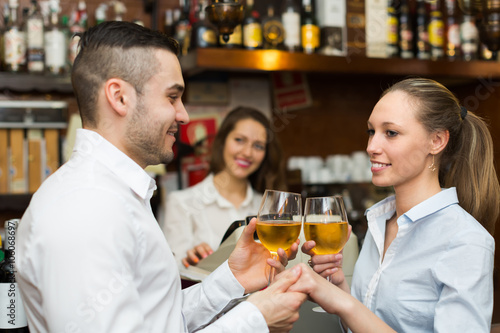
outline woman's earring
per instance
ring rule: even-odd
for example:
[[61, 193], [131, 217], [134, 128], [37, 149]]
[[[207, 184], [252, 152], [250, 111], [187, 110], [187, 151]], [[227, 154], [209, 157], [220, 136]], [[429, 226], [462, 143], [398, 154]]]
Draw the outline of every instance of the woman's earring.
[[428, 168], [433, 172], [437, 171], [436, 170], [435, 161], [435, 155], [432, 155], [433, 161], [432, 159], [432, 163], [431, 166], [430, 164]]

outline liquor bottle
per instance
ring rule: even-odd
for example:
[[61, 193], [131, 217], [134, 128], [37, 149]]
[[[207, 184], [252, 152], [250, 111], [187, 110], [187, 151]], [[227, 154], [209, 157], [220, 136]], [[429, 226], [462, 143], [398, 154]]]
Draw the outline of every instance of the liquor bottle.
[[283, 6], [281, 14], [282, 23], [285, 30], [284, 44], [286, 51], [293, 52], [300, 51], [301, 44], [300, 23], [300, 13], [299, 9], [294, 0], [285, 0]]
[[462, 59], [466, 61], [476, 60], [478, 56], [479, 44], [479, 32], [474, 19], [473, 15], [464, 14], [463, 18], [463, 22], [461, 23], [460, 30], [461, 45]]
[[85, 31], [87, 29], [88, 19], [87, 8], [86, 3], [84, 0], [80, 0], [78, 3], [77, 17], [78, 17], [77, 21], [79, 26]]
[[8, 20], [3, 38], [4, 48], [3, 46], [4, 54], [3, 58], [4, 60], [4, 70], [11, 72], [19, 72], [25, 70], [26, 57], [26, 49], [25, 36], [17, 20], [18, 2], [17, 0], [9, 0], [9, 16]]
[[429, 40], [431, 51], [431, 59], [435, 60], [444, 59], [444, 22], [440, 4], [441, 4], [440, 0], [435, 0], [431, 2], [431, 7], [429, 27]]
[[397, 0], [389, 0], [387, 10], [387, 58], [394, 58], [399, 57], [399, 5]]
[[104, 3], [100, 3], [102, 4], [99, 4], [95, 11], [95, 13], [96, 25], [97, 25], [106, 21], [107, 21], [107, 17], [106, 13], [107, 9], [108, 6]]
[[424, 60], [430, 59], [431, 55], [430, 52], [429, 35], [428, 31], [429, 21], [429, 14], [428, 7], [425, 0], [417, 0], [417, 6], [416, 29], [416, 48], [417, 58]]
[[285, 30], [279, 17], [275, 16], [274, 6], [270, 3], [267, 8], [267, 14], [262, 20], [263, 46], [264, 49], [283, 49], [283, 43], [285, 34]]
[[413, 47], [414, 43], [413, 38], [413, 29], [412, 20], [410, 12], [409, 4], [408, 0], [402, 0], [400, 10], [399, 40], [400, 52], [400, 57], [406, 59], [414, 57]]
[[210, 23], [206, 17], [205, 9], [208, 4], [208, 0], [200, 0], [198, 4], [198, 9], [196, 12], [196, 22], [192, 26], [190, 44], [190, 49], [202, 48], [213, 47], [217, 47], [217, 33], [214, 26]]
[[[347, 1], [341, 0], [316, 0], [315, 2], [316, 16], [320, 30], [320, 47], [318, 51], [321, 54], [335, 56], [346, 56], [348, 49], [348, 31], [356, 31], [354, 28], [350, 30], [347, 23]], [[386, 48], [386, 37], [384, 34], [383, 39], [383, 53], [385, 58]], [[384, 14], [386, 12], [387, 0], [385, 0], [383, 7]], [[354, 12], [356, 17], [359, 13]], [[384, 19], [383, 21], [385, 26], [386, 19]]]
[[187, 54], [189, 46], [190, 33], [191, 27], [191, 23], [189, 19], [190, 5], [189, 0], [180, 0], [181, 4], [181, 9], [180, 14], [181, 14], [175, 25], [175, 32], [174, 37], [179, 44], [180, 50], [183, 55]]
[[64, 32], [62, 27], [59, 22], [58, 12], [60, 11], [59, 0], [50, 0], [50, 23], [44, 35], [45, 39], [44, 41], [45, 45], [45, 69], [51, 74], [57, 75], [64, 74], [67, 70], [66, 66], [67, 64], [67, 36]]
[[446, 53], [448, 60], [457, 60], [461, 58], [460, 51], [460, 37], [459, 14], [458, 8], [456, 0], [446, 0], [447, 17], [446, 20]]
[[75, 36], [76, 33], [81, 33], [85, 31], [87, 27], [87, 12], [86, 5], [85, 1], [79, 0], [77, 9], [73, 10], [71, 15], [70, 22], [70, 28], [69, 26], [70, 33], [68, 45], [68, 59], [71, 66], [72, 66], [77, 55], [79, 50], [78, 45], [80, 40], [80, 36]]
[[303, 12], [301, 18], [301, 40], [302, 48], [304, 53], [311, 54], [316, 52], [320, 46], [320, 30], [313, 7], [312, 0], [303, 0], [302, 3], [303, 8]]
[[221, 47], [228, 48], [242, 48], [243, 44], [242, 31], [242, 25], [240, 24], [234, 28], [233, 33], [229, 35], [229, 40], [225, 41], [222, 34], [219, 35], [219, 44]]
[[71, 36], [69, 26], [69, 16], [67, 15], [62, 15], [61, 18], [61, 28], [65, 37], [66, 55], [66, 60], [65, 58], [66, 65], [65, 67], [67, 72], [69, 72], [72, 65], [69, 60], [69, 44], [71, 40]]
[[113, 2], [114, 15], [115, 13], [114, 21], [123, 21], [123, 15], [124, 15], [126, 11], [126, 7], [124, 3], [122, 1], [116, 0]]
[[0, 263], [0, 301], [3, 305], [0, 310], [0, 332], [5, 332], [28, 333], [29, 331], [23, 303], [19, 289], [16, 281], [15, 272], [15, 239], [16, 229], [19, 222], [18, 218], [5, 221], [5, 235], [4, 250], [2, 253], [4, 257]]
[[172, 9], [168, 9], [165, 11], [165, 15], [164, 30], [165, 34], [171, 37], [175, 36], [174, 35], [174, 22], [173, 11]]
[[42, 73], [44, 70], [44, 21], [37, 0], [31, 0], [31, 4], [30, 13], [25, 24], [27, 59], [27, 68], [30, 73]]
[[263, 44], [262, 25], [259, 17], [259, 13], [254, 9], [254, 0], [246, 0], [246, 3], [244, 19], [242, 24], [243, 30], [243, 47], [246, 49], [261, 49]]

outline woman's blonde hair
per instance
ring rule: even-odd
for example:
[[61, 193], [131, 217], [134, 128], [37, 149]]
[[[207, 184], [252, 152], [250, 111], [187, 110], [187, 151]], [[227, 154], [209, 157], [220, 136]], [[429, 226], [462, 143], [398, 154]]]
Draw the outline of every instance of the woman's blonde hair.
[[417, 119], [422, 123], [429, 133], [446, 129], [449, 133], [449, 142], [443, 152], [437, 157], [439, 161], [439, 179], [442, 187], [456, 187], [460, 205], [475, 218], [493, 235], [496, 223], [500, 210], [500, 187], [494, 165], [494, 154], [492, 137], [486, 124], [481, 118], [461, 106], [458, 99], [443, 85], [433, 80], [421, 78], [410, 78], [397, 83], [385, 91], [383, 95], [395, 91], [401, 91], [409, 95], [415, 103]]

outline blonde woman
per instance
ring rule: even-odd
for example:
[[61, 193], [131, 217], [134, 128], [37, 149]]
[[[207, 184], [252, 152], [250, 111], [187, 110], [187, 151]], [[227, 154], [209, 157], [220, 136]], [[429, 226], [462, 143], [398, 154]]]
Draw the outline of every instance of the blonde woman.
[[[356, 332], [490, 332], [493, 305], [494, 229], [499, 213], [500, 189], [493, 161], [493, 146], [491, 136], [484, 121], [460, 105], [456, 97], [444, 86], [430, 79], [414, 78], [401, 81], [385, 91], [368, 119], [368, 142], [367, 151], [371, 159], [372, 181], [376, 186], [392, 186], [396, 194], [372, 206], [366, 213], [369, 228], [358, 260], [355, 267], [351, 289], [347, 286], [341, 269], [327, 256], [313, 256], [312, 263], [315, 271], [325, 276], [333, 273], [333, 285], [305, 266], [301, 280], [291, 290], [305, 291], [328, 312], [338, 314], [344, 327]], [[314, 243], [307, 242], [302, 248], [308, 254]]]

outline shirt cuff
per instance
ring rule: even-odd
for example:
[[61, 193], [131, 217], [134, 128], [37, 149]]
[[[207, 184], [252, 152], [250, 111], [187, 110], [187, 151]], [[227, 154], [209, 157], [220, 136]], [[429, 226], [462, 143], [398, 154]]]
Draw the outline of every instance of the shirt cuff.
[[245, 289], [238, 281], [230, 269], [227, 260], [221, 265], [213, 272], [206, 278], [204, 279], [203, 284], [211, 287], [207, 288], [204, 288], [207, 295], [209, 299], [220, 299], [221, 295], [227, 295], [230, 299], [236, 297], [243, 296]]
[[227, 332], [260, 332], [265, 333], [269, 332], [268, 327], [263, 315], [255, 305], [247, 301], [244, 301], [232, 309], [226, 314], [220, 318], [209, 327], [215, 331], [220, 332], [226, 332], [225, 329], [231, 329]]

